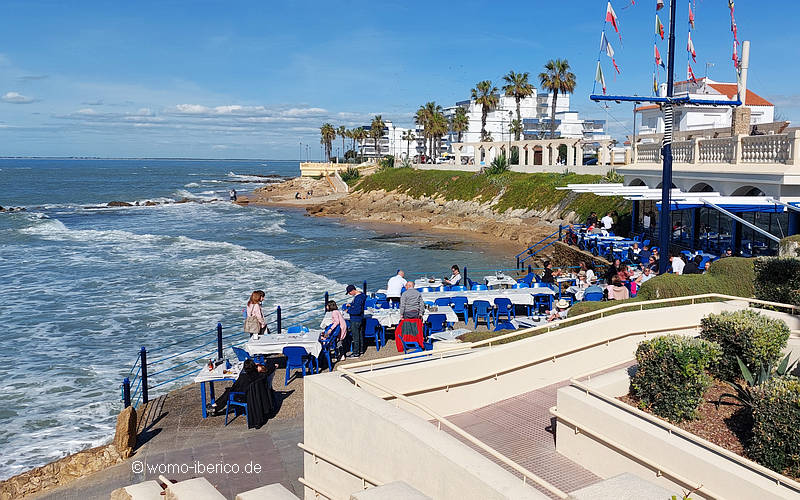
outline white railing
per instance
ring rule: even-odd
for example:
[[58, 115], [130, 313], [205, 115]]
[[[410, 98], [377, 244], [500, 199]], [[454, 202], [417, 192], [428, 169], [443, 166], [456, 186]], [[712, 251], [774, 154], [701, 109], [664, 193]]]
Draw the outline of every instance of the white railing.
[[704, 139], [699, 141], [699, 163], [735, 163], [736, 159], [736, 138], [732, 137], [730, 138], [724, 138]]
[[642, 144], [637, 146], [636, 151], [636, 159], [637, 163], [657, 163], [661, 162], [661, 144]]
[[681, 163], [694, 163], [694, 141], [674, 141], [672, 144], [673, 161]]
[[779, 163], [786, 164], [790, 159], [790, 149], [791, 141], [788, 134], [773, 135], [747, 136], [741, 138], [741, 161], [747, 163]]

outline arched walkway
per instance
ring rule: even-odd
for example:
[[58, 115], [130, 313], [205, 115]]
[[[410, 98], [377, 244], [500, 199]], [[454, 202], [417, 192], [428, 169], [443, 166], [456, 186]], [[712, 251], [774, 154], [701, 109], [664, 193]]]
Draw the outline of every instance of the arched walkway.
[[712, 192], [714, 191], [713, 187], [706, 183], [702, 182], [694, 185], [689, 191], [690, 192]]
[[765, 194], [763, 191], [756, 187], [752, 186], [742, 186], [734, 191], [731, 196], [764, 196]]

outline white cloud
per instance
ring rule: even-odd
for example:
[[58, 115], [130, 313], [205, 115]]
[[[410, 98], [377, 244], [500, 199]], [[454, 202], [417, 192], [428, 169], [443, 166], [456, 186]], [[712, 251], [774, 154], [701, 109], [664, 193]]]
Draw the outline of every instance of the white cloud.
[[27, 104], [35, 102], [35, 99], [21, 94], [17, 92], [11, 91], [3, 95], [1, 99], [5, 102], [15, 104]]

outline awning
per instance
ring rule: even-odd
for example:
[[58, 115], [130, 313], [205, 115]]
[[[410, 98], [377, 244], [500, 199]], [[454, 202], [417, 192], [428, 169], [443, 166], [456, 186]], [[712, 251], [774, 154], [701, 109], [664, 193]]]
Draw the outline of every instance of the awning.
[[[700, 196], [698, 197], [688, 197], [671, 201], [670, 205], [672, 210], [682, 210], [698, 208], [706, 206], [710, 206], [702, 200], [707, 197], [713, 204], [732, 213], [747, 212], [776, 213], [784, 213], [785, 207], [777, 202], [772, 197], [759, 196], [755, 197], [741, 196]], [[656, 205], [659, 211], [661, 204], [659, 201]]]

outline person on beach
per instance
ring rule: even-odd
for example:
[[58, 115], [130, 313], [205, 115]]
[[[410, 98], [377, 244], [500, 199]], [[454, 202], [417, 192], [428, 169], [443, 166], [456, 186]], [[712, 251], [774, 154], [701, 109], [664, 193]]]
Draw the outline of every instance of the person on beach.
[[261, 290], [257, 290], [252, 293], [245, 309], [246, 314], [244, 328], [244, 332], [253, 335], [257, 334], [259, 335], [264, 334], [265, 331], [269, 333], [266, 322], [264, 318], [261, 304], [265, 297], [265, 292]]
[[399, 304], [403, 289], [408, 281], [404, 277], [404, 271], [399, 269], [398, 268], [397, 274], [389, 279], [387, 283], [387, 290], [386, 295], [390, 303]]
[[[207, 405], [207, 409], [214, 414], [220, 413], [227, 405], [230, 392], [241, 392], [246, 393], [251, 384], [260, 380], [267, 379], [276, 369], [278, 365], [272, 364], [268, 366], [257, 364], [251, 359], [244, 360], [242, 371], [235, 382], [220, 395], [214, 402]], [[245, 402], [245, 397], [239, 396], [234, 396], [237, 401]]]
[[237, 201], [237, 193], [235, 189], [231, 189], [229, 193], [230, 195], [230, 201], [235, 202]]
[[331, 313], [331, 324], [326, 327], [319, 337], [319, 340], [323, 345], [328, 339], [337, 326], [341, 329], [338, 337], [334, 344], [334, 348], [336, 359], [334, 362], [339, 362], [340, 348], [342, 342], [346, 338], [347, 332], [347, 325], [342, 313], [339, 309], [335, 301], [329, 300], [325, 306], [326, 311]]
[[352, 346], [351, 347], [351, 357], [356, 358], [360, 357], [365, 351], [364, 332], [364, 312], [366, 296], [363, 292], [358, 290], [352, 283], [346, 287], [346, 293], [354, 298], [348, 306], [348, 311], [350, 318], [350, 330]]
[[425, 305], [421, 293], [414, 288], [414, 283], [410, 281], [405, 284], [406, 290], [401, 297], [400, 302], [400, 307], [399, 311], [402, 319], [412, 319], [421, 318], [423, 314]]
[[451, 286], [455, 286], [459, 284], [461, 279], [460, 271], [458, 265], [453, 265], [451, 268], [452, 275], [450, 277], [443, 280], [445, 284]]

